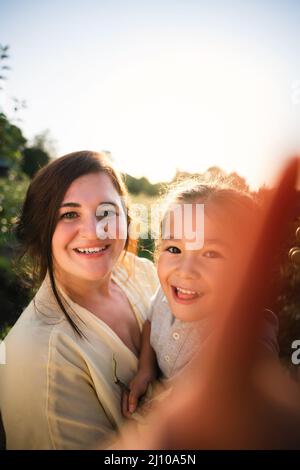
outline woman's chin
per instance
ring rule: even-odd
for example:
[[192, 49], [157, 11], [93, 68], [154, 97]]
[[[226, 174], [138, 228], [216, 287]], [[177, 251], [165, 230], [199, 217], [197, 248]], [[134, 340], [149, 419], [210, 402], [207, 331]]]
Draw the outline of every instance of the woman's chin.
[[102, 282], [100, 281], [104, 279], [110, 274], [110, 270], [108, 268], [107, 270], [103, 270], [94, 272], [83, 272], [81, 276], [82, 280], [93, 282], [98, 282], [96, 281]]

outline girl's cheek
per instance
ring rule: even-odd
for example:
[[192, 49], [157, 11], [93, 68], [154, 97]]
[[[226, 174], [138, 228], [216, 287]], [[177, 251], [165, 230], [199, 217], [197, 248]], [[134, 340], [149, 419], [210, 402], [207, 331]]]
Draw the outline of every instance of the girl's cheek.
[[167, 253], [163, 252], [159, 257], [157, 264], [157, 271], [160, 282], [162, 283], [166, 282], [170, 274], [173, 272], [174, 268], [175, 259], [168, 254], [170, 253]]
[[166, 268], [167, 268], [166, 264], [164, 260], [164, 256], [161, 254], [159, 257], [157, 264], [157, 271], [160, 282], [163, 283], [166, 277]]

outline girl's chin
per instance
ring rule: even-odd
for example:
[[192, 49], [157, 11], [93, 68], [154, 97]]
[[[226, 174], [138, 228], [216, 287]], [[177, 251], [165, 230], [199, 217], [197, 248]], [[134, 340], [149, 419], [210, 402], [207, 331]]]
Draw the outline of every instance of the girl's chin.
[[200, 301], [198, 305], [194, 303], [185, 305], [177, 303], [174, 302], [170, 303], [172, 314], [179, 320], [185, 322], [189, 322], [198, 321], [202, 319], [207, 316], [207, 310], [203, 304], [202, 306]]
[[194, 313], [192, 312], [184, 311], [186, 312], [178, 311], [172, 311], [173, 315], [179, 320], [183, 322], [192, 322], [200, 320], [202, 317], [202, 316], [198, 311]]

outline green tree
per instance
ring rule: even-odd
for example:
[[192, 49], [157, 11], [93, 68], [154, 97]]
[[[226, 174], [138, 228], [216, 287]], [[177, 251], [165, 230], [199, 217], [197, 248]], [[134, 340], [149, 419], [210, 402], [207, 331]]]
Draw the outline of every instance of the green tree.
[[[0, 110], [0, 160], [2, 168], [17, 170], [21, 169], [20, 168], [22, 157], [22, 152], [26, 142], [26, 140], [22, 133], [21, 129], [11, 122], [11, 121], [6, 115], [3, 110]], [[4, 46], [0, 45], [0, 90], [3, 90], [2, 83], [8, 78], [2, 73], [11, 68], [7, 65], [9, 45]]]
[[38, 170], [49, 162], [50, 158], [47, 152], [46, 152], [40, 148], [36, 147], [30, 147], [24, 149], [23, 154], [22, 165], [22, 169], [31, 179]]
[[25, 146], [26, 140], [22, 133], [21, 129], [10, 122], [4, 113], [0, 113], [0, 157], [3, 163], [7, 164], [8, 168], [16, 170], [19, 170], [21, 165], [22, 159], [22, 152]]
[[159, 183], [154, 184], [150, 183], [148, 179], [144, 177], [138, 178], [136, 178], [130, 175], [126, 174], [124, 174], [125, 181], [129, 192], [134, 195], [143, 194], [150, 196], [157, 196], [159, 193], [161, 188], [161, 184]]
[[[25, 147], [26, 141], [20, 128], [12, 122], [10, 118], [5, 114], [3, 110], [0, 110], [0, 168], [2, 172], [0, 175], [0, 303], [1, 307], [0, 328], [0, 337], [4, 336], [10, 327], [16, 320], [25, 305], [29, 299], [28, 292], [24, 289], [20, 287], [20, 284], [12, 265], [12, 260], [16, 253], [16, 241], [12, 229], [16, 221], [28, 184], [28, 179], [21, 169], [22, 161], [22, 154]], [[2, 89], [2, 84], [6, 77], [2, 72], [10, 69], [6, 64], [8, 57], [8, 46], [0, 46], [0, 89]], [[14, 110], [18, 111], [18, 101], [13, 98]]]

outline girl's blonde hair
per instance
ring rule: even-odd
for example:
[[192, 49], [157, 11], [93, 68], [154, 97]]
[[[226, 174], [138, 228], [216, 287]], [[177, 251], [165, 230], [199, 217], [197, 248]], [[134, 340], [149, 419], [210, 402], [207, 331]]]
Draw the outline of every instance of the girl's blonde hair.
[[155, 260], [157, 261], [159, 254], [160, 245], [162, 240], [162, 226], [173, 204], [197, 203], [202, 204], [213, 203], [225, 209], [228, 216], [228, 220], [235, 228], [237, 233], [243, 233], [251, 227], [251, 220], [259, 215], [259, 208], [258, 204], [253, 196], [249, 191], [238, 188], [230, 177], [212, 177], [208, 178], [196, 176], [196, 177], [185, 178], [170, 185], [164, 195], [162, 195], [162, 208], [160, 222], [160, 230], [155, 249]]

